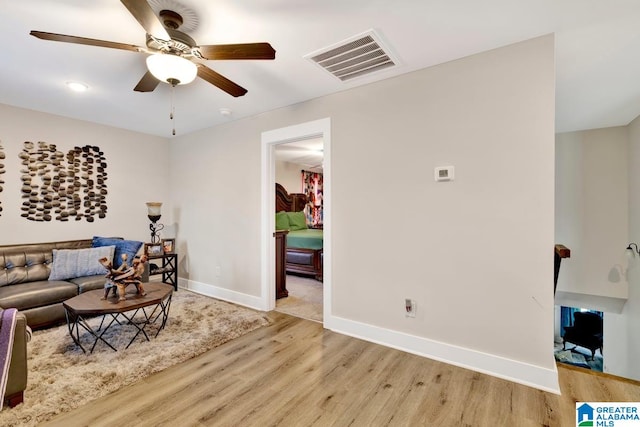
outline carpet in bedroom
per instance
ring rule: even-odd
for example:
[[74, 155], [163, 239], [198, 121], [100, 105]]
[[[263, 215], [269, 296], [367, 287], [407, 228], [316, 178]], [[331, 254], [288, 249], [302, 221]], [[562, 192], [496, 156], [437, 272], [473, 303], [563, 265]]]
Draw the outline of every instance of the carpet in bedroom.
[[[138, 338], [127, 350], [123, 349], [134, 334], [131, 325], [113, 325], [105, 337], [119, 350], [115, 352], [100, 342], [93, 353], [86, 356], [73, 342], [68, 334], [66, 325], [35, 332], [28, 346], [28, 385], [23, 403], [13, 408], [5, 408], [0, 413], [0, 426], [34, 426], [51, 418], [55, 415], [68, 411], [162, 370], [184, 361], [269, 323], [266, 314], [255, 311], [184, 290], [174, 292], [167, 324], [157, 337], [148, 342]], [[155, 332], [151, 324], [148, 328], [152, 338]]]
[[323, 322], [323, 283], [312, 278], [293, 275], [289, 274], [287, 278], [286, 286], [289, 293], [288, 297], [283, 298], [276, 300], [276, 311], [288, 314], [309, 320]]

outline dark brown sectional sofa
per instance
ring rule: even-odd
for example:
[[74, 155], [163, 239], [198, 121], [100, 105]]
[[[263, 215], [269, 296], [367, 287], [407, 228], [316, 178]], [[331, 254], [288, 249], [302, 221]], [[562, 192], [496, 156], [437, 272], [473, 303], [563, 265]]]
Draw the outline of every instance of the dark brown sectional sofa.
[[[62, 302], [86, 291], [103, 288], [106, 280], [103, 274], [72, 278], [64, 280], [49, 280], [54, 249], [84, 249], [92, 247], [92, 239], [0, 246], [0, 308], [16, 308], [26, 316], [28, 325], [33, 329], [37, 329], [65, 322], [65, 315]], [[144, 281], [148, 281], [148, 263], [145, 268]]]
[[[65, 322], [65, 313], [62, 303], [66, 300], [86, 291], [104, 288], [105, 275], [96, 275], [59, 280], [49, 280], [54, 249], [84, 249], [92, 247], [92, 239], [68, 241], [0, 246], [0, 308], [15, 308], [19, 309], [14, 338], [13, 352], [7, 382], [5, 401], [11, 407], [23, 401], [23, 393], [27, 384], [27, 370], [26, 349], [30, 334], [30, 328], [36, 329]], [[148, 282], [148, 262], [143, 280]]]
[[34, 329], [61, 323], [65, 321], [65, 314], [62, 302], [85, 291], [103, 288], [106, 280], [104, 275], [80, 277], [64, 280], [49, 281], [50, 266], [53, 260], [53, 249], [75, 249], [92, 248], [92, 239], [18, 245], [0, 246], [0, 308], [16, 308], [25, 315], [29, 326]]

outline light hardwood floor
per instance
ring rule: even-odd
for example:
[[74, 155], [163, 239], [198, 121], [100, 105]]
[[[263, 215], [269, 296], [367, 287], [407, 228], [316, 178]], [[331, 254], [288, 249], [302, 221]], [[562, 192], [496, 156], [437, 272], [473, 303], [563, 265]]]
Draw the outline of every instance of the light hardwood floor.
[[153, 375], [142, 381], [56, 418], [45, 425], [56, 426], [388, 426], [575, 426], [575, 401], [640, 401], [640, 386], [636, 383], [558, 366], [562, 396], [549, 393], [324, 330], [322, 324], [272, 312], [273, 324], [252, 332], [189, 361]]

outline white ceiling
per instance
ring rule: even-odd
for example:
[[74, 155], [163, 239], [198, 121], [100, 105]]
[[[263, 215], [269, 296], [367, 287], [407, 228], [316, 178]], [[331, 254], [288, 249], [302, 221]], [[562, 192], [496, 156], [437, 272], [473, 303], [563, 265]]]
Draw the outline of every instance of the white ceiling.
[[[179, 135], [307, 100], [549, 33], [556, 33], [557, 82], [556, 131], [567, 131], [625, 125], [640, 114], [640, 0], [322, 0], [152, 0], [170, 7], [177, 3], [194, 11], [198, 18], [197, 28], [189, 33], [200, 45], [268, 41], [277, 51], [275, 61], [207, 61], [208, 66], [249, 90], [244, 97], [234, 98], [200, 79], [175, 89], [176, 130]], [[161, 84], [153, 93], [137, 93], [132, 90], [146, 70], [143, 54], [111, 49], [39, 40], [29, 35], [30, 29], [134, 44], [144, 46], [144, 31], [119, 0], [0, 0], [3, 19], [0, 34], [5, 41], [0, 52], [0, 103], [51, 113], [167, 137], [171, 136], [172, 125], [169, 118], [171, 92], [169, 85]], [[339, 81], [302, 56], [363, 32], [374, 28], [401, 62], [399, 67], [346, 83]], [[70, 80], [82, 81], [91, 87], [83, 94], [69, 92], [64, 83]], [[232, 115], [225, 118], [219, 113], [220, 108], [230, 108]]]
[[286, 162], [295, 164], [309, 171], [316, 172], [322, 172], [324, 156], [323, 150], [324, 146], [322, 138], [314, 138], [310, 139], [297, 141], [280, 144], [275, 146], [275, 156], [278, 161]]

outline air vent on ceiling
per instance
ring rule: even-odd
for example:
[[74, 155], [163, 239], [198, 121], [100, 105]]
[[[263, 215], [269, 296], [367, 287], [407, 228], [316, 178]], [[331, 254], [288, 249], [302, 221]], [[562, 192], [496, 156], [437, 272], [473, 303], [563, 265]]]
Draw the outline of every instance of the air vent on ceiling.
[[366, 32], [328, 47], [304, 56], [323, 68], [342, 81], [347, 81], [354, 78], [366, 75], [391, 67], [397, 66], [398, 62], [383, 45], [379, 37], [372, 29]]

